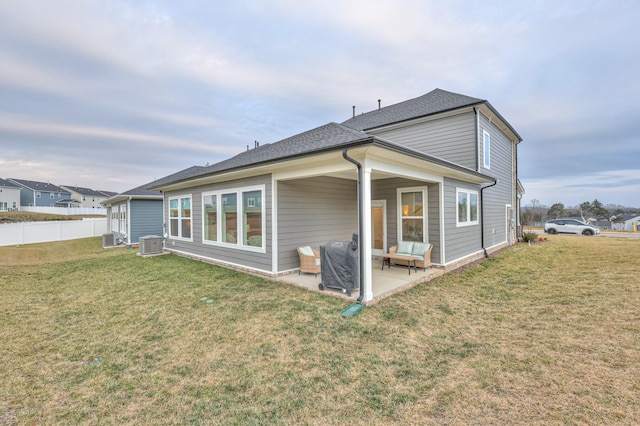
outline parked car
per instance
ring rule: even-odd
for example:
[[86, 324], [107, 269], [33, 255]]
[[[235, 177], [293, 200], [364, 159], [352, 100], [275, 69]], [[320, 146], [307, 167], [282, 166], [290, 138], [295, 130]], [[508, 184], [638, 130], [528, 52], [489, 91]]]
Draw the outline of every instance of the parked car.
[[597, 227], [575, 219], [554, 219], [556, 220], [551, 220], [545, 223], [544, 230], [545, 233], [553, 234], [562, 233], [568, 233], [586, 235], [596, 235], [600, 233], [600, 229]]

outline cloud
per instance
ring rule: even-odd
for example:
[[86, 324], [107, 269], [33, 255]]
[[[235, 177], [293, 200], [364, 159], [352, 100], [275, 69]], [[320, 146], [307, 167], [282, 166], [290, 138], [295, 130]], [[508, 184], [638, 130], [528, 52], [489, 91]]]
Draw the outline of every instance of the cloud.
[[[250, 2], [175, 2], [160, 0], [142, 2], [61, 0], [54, 3], [0, 2], [0, 140], [3, 144], [3, 170], [28, 170], [14, 167], [40, 151], [47, 157], [37, 170], [47, 168], [62, 176], [72, 171], [81, 178], [101, 173], [103, 181], [113, 178], [131, 182], [127, 189], [146, 182], [166, 168], [166, 175], [195, 164], [224, 160], [255, 141], [273, 142], [327, 122], [348, 119], [354, 104], [359, 112], [375, 109], [379, 98], [384, 106], [418, 96], [438, 87], [489, 100], [525, 138], [519, 149], [519, 171], [528, 194], [538, 193], [537, 198], [570, 197], [582, 190], [578, 182], [598, 188], [598, 183], [621, 188], [615, 201], [624, 202], [634, 184], [620, 177], [604, 178], [609, 171], [634, 169], [640, 150], [637, 140], [640, 56], [636, 54], [640, 35], [635, 29], [639, 6], [627, 1], [554, 2], [546, 0], [526, 4], [491, 0], [482, 3], [459, 0], [444, 2], [414, 0], [334, 2], [330, 0]], [[141, 165], [139, 159], [152, 154], [153, 164]], [[88, 170], [73, 162], [74, 157], [92, 165]], [[51, 159], [72, 167], [58, 167]]]

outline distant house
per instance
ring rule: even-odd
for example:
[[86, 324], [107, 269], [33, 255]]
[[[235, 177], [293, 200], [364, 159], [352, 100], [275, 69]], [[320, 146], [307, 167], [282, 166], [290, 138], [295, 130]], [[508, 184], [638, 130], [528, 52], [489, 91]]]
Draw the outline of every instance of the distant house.
[[629, 231], [634, 231], [634, 225], [635, 223], [636, 231], [640, 231], [640, 216], [635, 216], [625, 220], [624, 225], [624, 230]]
[[75, 186], [65, 185], [60, 185], [61, 188], [71, 193], [71, 199], [78, 201], [79, 204], [73, 206], [73, 207], [96, 208], [102, 208], [101, 203], [109, 197], [104, 194], [93, 189]]
[[365, 302], [373, 299], [373, 287], [383, 284], [373, 281], [372, 256], [383, 256], [392, 245], [432, 244], [431, 262], [446, 270], [454, 269], [515, 243], [518, 196], [525, 190], [517, 185], [517, 146], [522, 139], [501, 114], [486, 100], [437, 89], [422, 96], [351, 117], [342, 123], [329, 123], [271, 144], [264, 144], [208, 167], [192, 168], [155, 182], [150, 188], [162, 191], [164, 196], [164, 219], [167, 237], [165, 250], [189, 257], [274, 277], [297, 271], [300, 265], [296, 248], [301, 245], [321, 246], [332, 240], [349, 240], [353, 233], [359, 233], [361, 296]]
[[12, 182], [2, 179], [0, 179], [0, 211], [9, 211], [18, 210], [20, 203], [20, 187]]
[[77, 204], [77, 201], [72, 199], [70, 192], [57, 186], [47, 182], [32, 181], [28, 180], [10, 178], [8, 181], [20, 186], [20, 206], [48, 207], [70, 207]]

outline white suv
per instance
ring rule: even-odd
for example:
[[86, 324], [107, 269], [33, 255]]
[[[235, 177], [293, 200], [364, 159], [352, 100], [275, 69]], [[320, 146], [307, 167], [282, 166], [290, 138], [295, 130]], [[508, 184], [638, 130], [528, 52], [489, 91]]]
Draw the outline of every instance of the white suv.
[[554, 219], [556, 220], [551, 220], [545, 223], [544, 230], [545, 233], [553, 234], [560, 233], [567, 233], [587, 235], [596, 235], [600, 233], [600, 229], [596, 227], [575, 219]]

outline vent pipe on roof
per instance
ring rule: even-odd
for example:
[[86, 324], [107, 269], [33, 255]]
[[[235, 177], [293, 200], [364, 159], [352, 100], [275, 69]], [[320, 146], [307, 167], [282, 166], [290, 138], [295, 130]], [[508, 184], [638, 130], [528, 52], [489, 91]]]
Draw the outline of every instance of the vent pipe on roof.
[[352, 106], [353, 113], [353, 117], [355, 117], [355, 110], [356, 106], [354, 106], [356, 105]]
[[256, 139], [256, 141], [254, 141], [254, 148], [258, 148], [259, 147], [259, 143]]
[[378, 107], [380, 111], [381, 108], [381, 99], [378, 99]]

